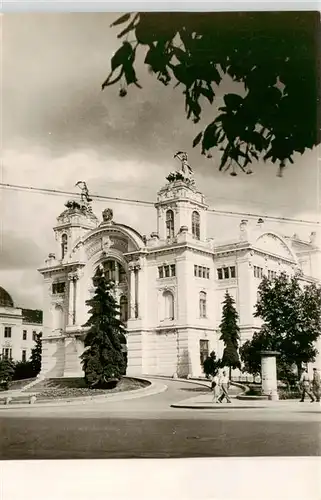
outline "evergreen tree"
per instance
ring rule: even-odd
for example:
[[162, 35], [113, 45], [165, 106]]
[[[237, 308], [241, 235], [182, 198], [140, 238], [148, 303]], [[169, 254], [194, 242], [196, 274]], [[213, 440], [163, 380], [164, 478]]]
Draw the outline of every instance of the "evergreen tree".
[[15, 366], [13, 361], [10, 359], [4, 358], [4, 357], [0, 355], [0, 383], [2, 387], [6, 390], [9, 388], [9, 383], [12, 379], [14, 375], [15, 370]]
[[286, 366], [295, 364], [300, 375], [303, 364], [314, 361], [317, 351], [315, 347], [315, 343], [321, 333], [321, 288], [313, 284], [301, 287], [298, 275], [288, 278], [284, 273], [273, 280], [264, 277], [259, 287], [259, 297], [256, 307], [255, 317], [261, 317], [264, 322], [265, 342], [269, 348], [280, 352], [279, 363]]
[[119, 308], [113, 295], [113, 290], [114, 284], [107, 281], [100, 267], [98, 268], [93, 279], [95, 290], [94, 296], [85, 303], [90, 307], [90, 317], [84, 326], [89, 328], [85, 338], [85, 350], [81, 357], [86, 382], [89, 386], [94, 387], [102, 386], [113, 380], [119, 380], [126, 370], [125, 361], [122, 351], [122, 340], [125, 333], [125, 328], [119, 317], [120, 313]]
[[209, 356], [204, 360], [203, 366], [204, 372], [207, 377], [216, 375], [217, 372], [220, 366], [220, 360], [216, 360], [216, 355], [214, 351], [212, 351]]
[[36, 344], [34, 348], [31, 351], [30, 363], [31, 363], [33, 374], [35, 376], [39, 374], [41, 369], [42, 348], [42, 333], [38, 333], [36, 340]]
[[231, 379], [231, 372], [232, 368], [241, 368], [238, 352], [238, 344], [240, 339], [238, 321], [238, 314], [235, 307], [235, 302], [232, 296], [226, 290], [223, 306], [222, 320], [220, 324], [220, 328], [221, 334], [220, 338], [224, 343], [225, 346], [222, 359], [222, 366], [229, 366], [229, 376]]

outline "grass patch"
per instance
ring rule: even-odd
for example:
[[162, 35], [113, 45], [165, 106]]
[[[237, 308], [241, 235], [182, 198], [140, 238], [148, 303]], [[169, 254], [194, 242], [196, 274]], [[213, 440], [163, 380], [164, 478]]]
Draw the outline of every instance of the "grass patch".
[[151, 384], [149, 382], [130, 378], [122, 378], [115, 387], [108, 389], [92, 389], [87, 387], [84, 378], [63, 378], [59, 379], [47, 379], [40, 381], [32, 387], [25, 391], [25, 395], [15, 398], [16, 401], [29, 399], [28, 393], [36, 394], [37, 400], [46, 400], [72, 398], [94, 396], [137, 390], [146, 387]]
[[36, 377], [32, 378], [12, 381], [9, 383], [9, 390], [18, 390], [22, 388], [28, 384], [36, 380]]

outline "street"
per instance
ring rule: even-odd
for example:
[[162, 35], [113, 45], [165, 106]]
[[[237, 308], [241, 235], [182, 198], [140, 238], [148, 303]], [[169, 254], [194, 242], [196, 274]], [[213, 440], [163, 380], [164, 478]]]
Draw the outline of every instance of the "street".
[[321, 430], [320, 413], [306, 412], [303, 406], [298, 404], [298, 411], [285, 414], [280, 411], [273, 411], [265, 409], [245, 409], [233, 408], [233, 402], [228, 409], [216, 407], [211, 410], [187, 410], [170, 408], [170, 404], [193, 396], [204, 389], [195, 384], [166, 380], [167, 390], [159, 394], [126, 401], [89, 405], [50, 407], [0, 410], [0, 459], [84, 459], [212, 457], [299, 456], [320, 456], [320, 436]]

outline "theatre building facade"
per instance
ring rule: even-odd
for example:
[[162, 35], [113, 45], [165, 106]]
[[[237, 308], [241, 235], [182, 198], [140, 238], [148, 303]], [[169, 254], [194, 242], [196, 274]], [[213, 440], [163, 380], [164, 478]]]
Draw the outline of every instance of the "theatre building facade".
[[317, 282], [321, 280], [320, 253], [315, 234], [311, 233], [310, 241], [300, 241], [296, 235], [290, 238], [265, 230], [263, 219], [252, 223], [245, 220], [238, 221], [234, 239], [224, 242], [221, 235], [207, 235], [207, 206], [203, 194], [198, 191], [191, 171], [187, 172], [183, 165], [181, 171], [171, 173], [158, 193], [155, 205], [157, 222], [155, 231], [148, 237], [143, 236], [133, 228], [116, 222], [110, 209], [103, 210], [101, 221], [93, 212], [88, 197], [78, 202], [72, 201], [66, 202], [66, 208], [58, 217], [54, 229], [56, 249], [47, 259], [44, 267], [39, 270], [44, 280], [43, 340], [42, 375], [50, 377], [70, 377], [83, 376], [79, 357], [85, 348], [83, 342], [86, 331], [83, 326], [88, 317], [88, 309], [84, 302], [93, 295], [92, 278], [98, 266], [103, 266], [107, 277], [115, 281], [115, 296], [120, 306], [121, 318], [127, 325], [128, 375], [155, 374], [173, 376], [202, 376], [202, 362], [213, 349], [219, 357], [223, 350], [218, 329], [221, 319], [223, 298], [226, 290], [234, 297], [239, 315], [241, 342], [249, 339], [260, 326], [260, 320], [253, 317], [259, 284], [264, 274], [272, 278], [283, 272], [289, 275], [297, 273], [304, 282]]

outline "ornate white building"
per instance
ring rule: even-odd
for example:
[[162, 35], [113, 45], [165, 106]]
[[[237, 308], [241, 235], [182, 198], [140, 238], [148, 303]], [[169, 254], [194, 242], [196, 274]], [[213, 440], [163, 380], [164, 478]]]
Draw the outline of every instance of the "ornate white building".
[[129, 226], [114, 221], [112, 209], [104, 209], [101, 222], [92, 212], [88, 192], [83, 193], [81, 204], [70, 200], [59, 217], [55, 228], [56, 251], [48, 257], [44, 267], [39, 270], [45, 282], [44, 309], [42, 374], [51, 377], [63, 377], [82, 376], [82, 371], [79, 356], [83, 352], [84, 324], [89, 316], [85, 302], [92, 294], [92, 278], [98, 265], [102, 265], [109, 277], [116, 282], [115, 292], [121, 308], [121, 318], [127, 322], [128, 375], [148, 374], [202, 376], [202, 361], [213, 348], [219, 357], [224, 349], [219, 340], [218, 326], [221, 319], [222, 303], [226, 289], [234, 297], [239, 314], [242, 342], [251, 337], [260, 324], [253, 316], [258, 286], [263, 275], [274, 276], [283, 271], [290, 275], [298, 271], [302, 280], [309, 282], [321, 280], [320, 251], [313, 232], [309, 242], [300, 241], [296, 236], [289, 238], [264, 230], [264, 223], [261, 219], [253, 226], [243, 219], [240, 223], [238, 233], [233, 241], [220, 242], [207, 234], [207, 206], [203, 195], [196, 188], [192, 173], [184, 157], [181, 171], [171, 173], [165, 186], [159, 190], [156, 204], [157, 229], [147, 239]]
[[31, 351], [34, 347], [36, 338], [42, 331], [42, 312], [37, 310], [32, 310], [16, 307], [10, 294], [4, 288], [0, 287], [0, 353], [3, 358], [11, 359], [15, 361], [28, 361], [31, 355]]

